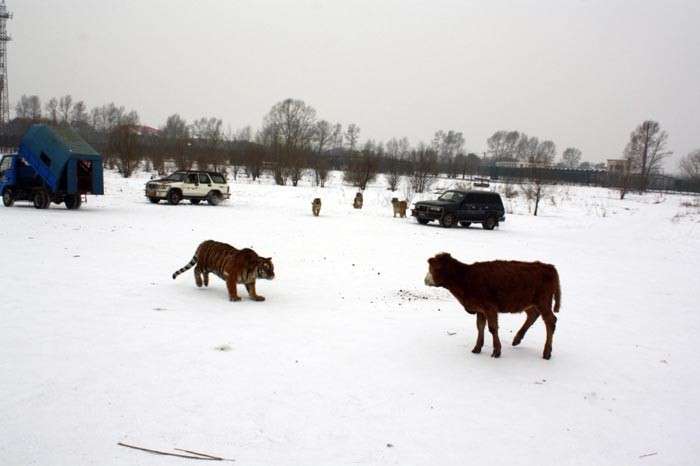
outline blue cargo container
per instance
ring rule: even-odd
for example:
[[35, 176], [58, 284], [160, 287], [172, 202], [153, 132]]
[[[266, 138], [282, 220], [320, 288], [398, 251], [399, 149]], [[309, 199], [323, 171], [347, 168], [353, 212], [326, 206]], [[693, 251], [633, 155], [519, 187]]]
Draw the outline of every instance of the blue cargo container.
[[57, 204], [64, 203], [68, 209], [76, 209], [80, 207], [86, 194], [103, 195], [103, 166], [101, 156], [74, 131], [68, 128], [59, 128], [42, 125], [33, 125], [22, 137], [17, 154], [4, 155], [0, 161], [0, 188], [5, 206], [12, 206], [17, 199], [31, 201], [36, 208], [47, 208], [52, 201]]

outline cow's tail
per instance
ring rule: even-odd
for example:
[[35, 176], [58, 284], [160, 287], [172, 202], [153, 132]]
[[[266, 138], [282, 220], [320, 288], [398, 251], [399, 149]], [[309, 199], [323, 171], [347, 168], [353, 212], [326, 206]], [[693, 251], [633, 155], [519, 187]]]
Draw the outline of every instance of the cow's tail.
[[555, 282], [554, 297], [553, 295], [555, 302], [553, 312], [559, 312], [560, 307], [561, 303], [561, 291], [559, 277], [559, 276], [555, 269]]

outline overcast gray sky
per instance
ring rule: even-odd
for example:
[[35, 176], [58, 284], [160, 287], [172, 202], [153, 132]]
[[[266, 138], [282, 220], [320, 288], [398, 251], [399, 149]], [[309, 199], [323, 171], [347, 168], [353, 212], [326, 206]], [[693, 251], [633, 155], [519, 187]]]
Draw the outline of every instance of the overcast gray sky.
[[90, 108], [110, 102], [138, 111], [143, 124], [160, 127], [169, 115], [178, 113], [189, 122], [200, 117], [218, 117], [233, 130], [249, 125], [259, 129], [263, 117], [274, 104], [288, 97], [299, 98], [315, 108], [320, 119], [360, 126], [361, 140], [408, 137], [412, 144], [429, 141], [437, 130], [463, 131], [469, 151], [485, 152], [487, 138], [499, 129], [516, 130], [556, 142], [559, 157], [566, 147], [579, 147], [585, 160], [595, 162], [620, 156], [632, 130], [645, 119], [656, 119], [669, 134], [669, 149], [675, 151], [666, 171], [676, 172], [678, 159], [700, 145], [700, 0], [460, 0], [348, 0], [338, 1], [306, 0], [5, 0], [14, 17], [9, 23], [8, 65], [11, 114], [20, 95], [39, 95], [43, 104], [50, 98], [69, 94]]

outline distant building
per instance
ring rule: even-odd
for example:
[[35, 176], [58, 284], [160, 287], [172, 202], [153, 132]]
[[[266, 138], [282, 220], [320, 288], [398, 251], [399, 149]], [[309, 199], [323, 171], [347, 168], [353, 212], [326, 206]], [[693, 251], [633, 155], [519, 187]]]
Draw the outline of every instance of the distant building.
[[132, 125], [132, 131], [140, 136], [150, 136], [163, 137], [163, 132], [155, 128], [143, 125]]
[[610, 177], [615, 177], [629, 175], [631, 171], [631, 161], [627, 159], [607, 159], [607, 172]]
[[495, 166], [505, 168], [527, 168], [544, 167], [546, 166], [527, 162], [516, 161], [500, 161], [496, 162]]

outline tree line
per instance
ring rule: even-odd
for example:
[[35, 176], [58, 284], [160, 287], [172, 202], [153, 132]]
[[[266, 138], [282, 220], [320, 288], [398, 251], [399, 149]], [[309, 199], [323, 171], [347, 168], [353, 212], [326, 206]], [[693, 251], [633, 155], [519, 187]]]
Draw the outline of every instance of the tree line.
[[[393, 138], [387, 141], [362, 140], [360, 127], [353, 122], [345, 126], [318, 117], [315, 108], [298, 99], [287, 99], [273, 105], [263, 118], [261, 127], [254, 132], [250, 125], [234, 131], [224, 130], [222, 119], [206, 116], [189, 123], [178, 114], [171, 114], [156, 131], [140, 125], [138, 113], [112, 103], [88, 109], [82, 100], [76, 101], [69, 95], [50, 99], [43, 106], [39, 97], [22, 95], [15, 107], [15, 118], [2, 128], [5, 140], [19, 137], [30, 124], [39, 123], [72, 127], [102, 154], [108, 165], [127, 178], [145, 161], [145, 169], [165, 173], [167, 162], [173, 162], [178, 169], [198, 168], [225, 171], [235, 179], [242, 172], [254, 180], [267, 171], [279, 185], [296, 185], [305, 176], [310, 174], [314, 184], [323, 187], [331, 170], [343, 170], [346, 181], [363, 190], [380, 173], [384, 173], [391, 189], [396, 190], [402, 177], [407, 177], [414, 192], [423, 192], [430, 187], [439, 173], [455, 179], [477, 174], [481, 168], [503, 162], [517, 162], [532, 168], [532, 177], [537, 177], [536, 168], [555, 166], [574, 169], [601, 168], [583, 160], [579, 148], [565, 147], [557, 163], [557, 145], [553, 142], [513, 130], [499, 130], [486, 140], [488, 150], [480, 156], [467, 150], [463, 133], [453, 130], [438, 130], [431, 141], [411, 145], [407, 137]], [[646, 190], [649, 177], [660, 170], [663, 160], [671, 154], [667, 149], [668, 135], [655, 120], [647, 120], [633, 130], [621, 155], [629, 164], [630, 170], [615, 182], [622, 188]], [[700, 149], [696, 149], [681, 160], [679, 167], [685, 177], [700, 182]]]

